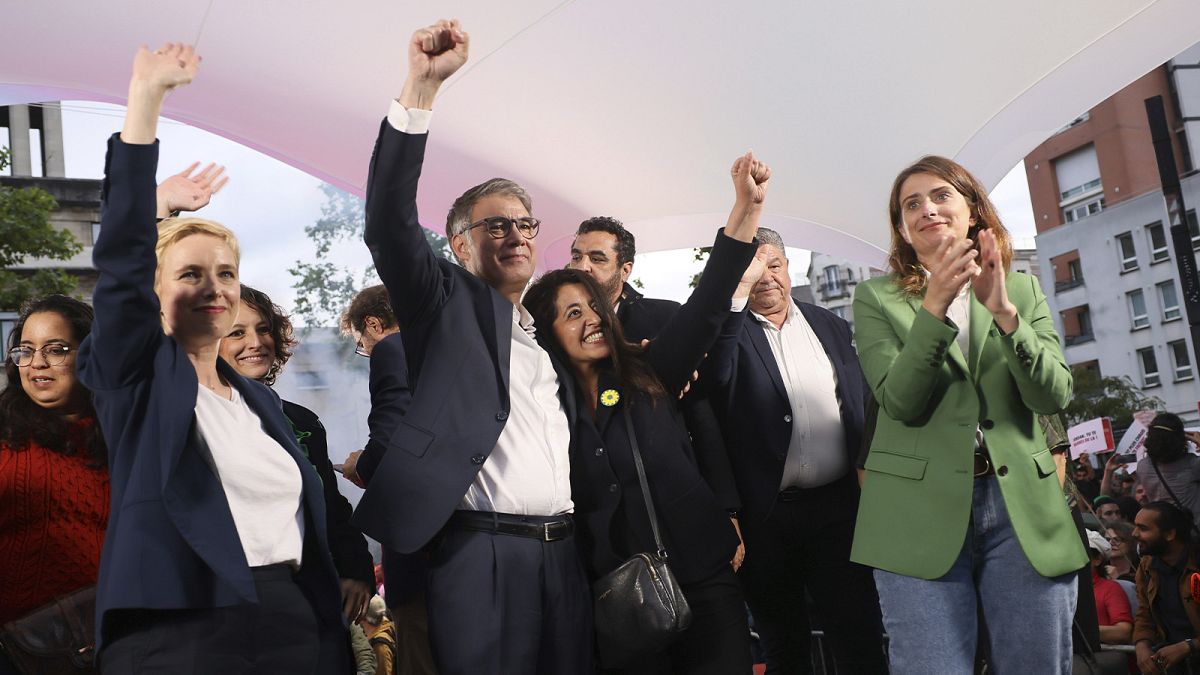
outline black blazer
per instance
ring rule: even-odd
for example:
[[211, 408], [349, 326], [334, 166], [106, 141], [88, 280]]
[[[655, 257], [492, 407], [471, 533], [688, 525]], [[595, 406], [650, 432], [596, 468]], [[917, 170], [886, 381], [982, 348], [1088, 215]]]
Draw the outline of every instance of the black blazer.
[[[509, 366], [514, 307], [508, 299], [466, 270], [433, 254], [420, 228], [415, 199], [428, 134], [407, 134], [396, 130], [384, 119], [373, 155], [367, 185], [365, 239], [401, 327], [412, 394], [410, 408], [387, 438], [382, 459], [368, 460], [378, 464], [353, 519], [367, 535], [402, 553], [412, 553], [423, 546], [446, 524], [494, 447], [509, 414]], [[569, 424], [576, 415], [570, 374], [555, 360]]]
[[[91, 391], [108, 448], [112, 504], [97, 586], [98, 649], [109, 635], [113, 611], [123, 609], [200, 609], [257, 603], [254, 582], [221, 484], [201, 452], [194, 412], [199, 385], [195, 370], [180, 346], [162, 332], [159, 301], [153, 289], [156, 270], [155, 183], [158, 145], [125, 145], [116, 134], [109, 140], [100, 233], [92, 258], [100, 273], [94, 296], [96, 316], [91, 334], [81, 344], [77, 364], [80, 379]], [[347, 673], [350, 663], [336, 572], [329, 552], [321, 480], [299, 448], [274, 392], [260, 383], [242, 377], [220, 359], [217, 372], [237, 390], [261, 420], [265, 431], [295, 459], [302, 477], [305, 532], [299, 582], [317, 613], [321, 648], [317, 672]]]
[[[740, 511], [740, 500], [733, 477], [726, 448], [719, 425], [703, 385], [693, 382], [693, 387], [680, 403], [697, 462], [702, 474], [726, 511]], [[680, 308], [679, 303], [670, 300], [646, 298], [626, 282], [617, 312], [626, 339], [636, 344], [646, 338], [655, 338]]]
[[[370, 438], [357, 466], [358, 473], [369, 483], [380, 460], [386, 451], [388, 438], [411, 404], [411, 392], [402, 335], [393, 333], [377, 343], [371, 352], [369, 386], [372, 404], [368, 420]], [[408, 554], [400, 553], [384, 546], [382, 552], [386, 598], [389, 607], [397, 607], [424, 591], [426, 586], [427, 557], [424, 551]]]
[[[704, 357], [729, 311], [729, 299], [758, 246], [740, 242], [720, 234], [699, 287], [652, 342], [646, 357], [668, 393], [665, 399], [652, 400], [646, 395], [624, 390], [611, 374], [602, 377], [598, 386], [601, 393], [594, 420], [581, 414], [574, 427], [571, 463], [572, 492], [590, 574], [595, 578], [613, 570], [632, 554], [654, 550], [654, 542], [633, 459], [622, 410], [628, 405], [666, 547], [670, 555], [672, 569], [682, 583], [696, 582], [712, 576], [729, 563], [739, 542], [728, 515], [699, 471], [683, 419], [669, 392], [679, 392]], [[612, 400], [610, 391], [619, 395], [615, 405], [605, 405]]]
[[337, 478], [328, 454], [327, 434], [318, 416], [312, 411], [298, 404], [285, 400], [281, 402], [283, 411], [292, 428], [297, 443], [316, 471], [321, 480], [326, 508], [326, 526], [332, 557], [339, 577], [362, 581], [375, 588], [374, 563], [365, 538], [350, 522], [352, 508], [348, 501], [338, 490]]
[[[711, 398], [724, 432], [736, 481], [743, 503], [743, 519], [763, 520], [768, 516], [778, 494], [791, 434], [791, 409], [780, 372], [762, 326], [745, 310], [728, 318], [705, 366], [704, 378], [716, 389]], [[845, 433], [845, 449], [850, 467], [855, 465], [860, 448], [867, 388], [852, 341], [852, 330], [847, 322], [826, 309], [792, 299], [817, 336], [830, 360], [836, 375], [841, 417]]]

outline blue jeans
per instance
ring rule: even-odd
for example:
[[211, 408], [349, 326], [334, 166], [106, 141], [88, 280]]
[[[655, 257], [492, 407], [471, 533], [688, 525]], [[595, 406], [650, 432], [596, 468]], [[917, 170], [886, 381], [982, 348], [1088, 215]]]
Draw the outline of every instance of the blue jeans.
[[977, 619], [980, 602], [987, 629], [990, 671], [997, 675], [1070, 673], [1072, 660], [1071, 627], [1077, 599], [1077, 582], [1075, 573], [1049, 578], [1041, 575], [1031, 566], [1015, 535], [995, 475], [975, 478], [971, 518], [961, 553], [949, 571], [937, 580], [926, 580], [878, 570], [874, 571], [886, 630], [890, 638], [889, 658], [892, 675], [969, 675], [973, 672], [978, 630]]

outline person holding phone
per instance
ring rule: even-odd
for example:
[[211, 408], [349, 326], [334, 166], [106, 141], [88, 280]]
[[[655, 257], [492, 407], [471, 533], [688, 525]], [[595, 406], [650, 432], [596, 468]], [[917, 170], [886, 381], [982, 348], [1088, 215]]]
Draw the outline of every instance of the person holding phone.
[[1077, 598], [1076, 572], [1089, 562], [1061, 491], [1055, 463], [1036, 415], [1058, 413], [1072, 398], [1072, 380], [1045, 299], [1035, 278], [1008, 270], [1012, 255], [1009, 236], [980, 182], [954, 160], [928, 155], [898, 173], [888, 202], [892, 231], [890, 275], [865, 281], [856, 288], [854, 306], [856, 343], [863, 371], [880, 409], [866, 464], [851, 560], [874, 568], [894, 674], [973, 671], [979, 613], [987, 621], [990, 665], [1000, 673], [1070, 673], [1072, 656], [1071, 625]]

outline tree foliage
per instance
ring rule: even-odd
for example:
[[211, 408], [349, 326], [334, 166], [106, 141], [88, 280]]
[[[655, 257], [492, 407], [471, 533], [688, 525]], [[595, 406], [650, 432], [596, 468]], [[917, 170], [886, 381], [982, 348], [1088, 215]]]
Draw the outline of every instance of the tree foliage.
[[[56, 228], [50, 223], [50, 216], [58, 206], [53, 196], [40, 188], [0, 186], [0, 310], [15, 310], [28, 298], [53, 293], [71, 294], [76, 287], [76, 279], [63, 269], [47, 268], [30, 271], [10, 269], [29, 258], [42, 258], [54, 260], [67, 260], [82, 251], [82, 245], [70, 232]], [[8, 166], [9, 156], [7, 148], [0, 148], [0, 170]]]
[[1074, 398], [1062, 414], [1068, 426], [1099, 417], [1109, 417], [1114, 429], [1126, 428], [1133, 420], [1133, 412], [1146, 409], [1160, 409], [1164, 404], [1162, 400], [1145, 394], [1128, 376], [1101, 376], [1092, 369], [1076, 369]]
[[[360, 269], [330, 262], [329, 258], [335, 246], [344, 243], [361, 245], [364, 221], [364, 203], [361, 198], [324, 183], [320, 188], [327, 198], [322, 208], [322, 217], [315, 223], [306, 227], [305, 232], [315, 245], [313, 262], [296, 261], [289, 273], [293, 278], [292, 286], [297, 292], [293, 313], [295, 319], [310, 326], [335, 326], [342, 311], [361, 289], [380, 282], [372, 264]], [[452, 255], [447, 238], [423, 228], [427, 241], [436, 254], [451, 259]]]

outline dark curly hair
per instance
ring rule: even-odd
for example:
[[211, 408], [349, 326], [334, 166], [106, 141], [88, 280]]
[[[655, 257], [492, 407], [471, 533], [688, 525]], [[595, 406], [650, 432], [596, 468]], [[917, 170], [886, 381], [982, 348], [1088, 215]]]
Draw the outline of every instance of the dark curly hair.
[[[604, 335], [609, 336], [610, 352], [606, 365], [610, 368], [625, 387], [647, 394], [653, 398], [666, 397], [665, 389], [650, 366], [642, 357], [645, 348], [626, 341], [619, 322], [616, 318], [611, 304], [599, 300], [593, 306], [599, 317]], [[529, 289], [521, 302], [534, 318], [534, 324], [545, 338], [555, 354], [569, 365], [570, 361], [551, 328], [557, 316], [556, 301], [560, 287], [572, 284], [579, 284], [585, 287], [594, 300], [606, 297], [597, 282], [588, 274], [572, 269], [562, 269], [548, 272], [538, 279]]]
[[1167, 464], [1183, 457], [1188, 453], [1187, 441], [1182, 420], [1179, 416], [1168, 412], [1164, 412], [1157, 415], [1153, 420], [1146, 436], [1145, 443], [1146, 454], [1157, 463]]
[[[24, 450], [32, 444], [66, 455], [86, 453], [94, 466], [101, 467], [107, 464], [106, 448], [99, 426], [95, 422], [95, 411], [90, 393], [81, 398], [80, 419], [91, 419], [90, 423], [77, 427], [66, 422], [59, 412], [41, 407], [28, 395], [21, 383], [19, 368], [5, 355], [5, 372], [7, 384], [0, 394], [0, 443], [14, 450]], [[56, 313], [71, 327], [71, 338], [76, 348], [91, 331], [94, 315], [93, 309], [87, 304], [68, 296], [55, 294], [29, 300], [23, 305], [6, 346], [6, 351], [19, 345], [26, 322], [31, 315], [39, 313]], [[83, 390], [83, 385], [77, 381], [76, 386]]]
[[576, 233], [576, 237], [583, 234], [597, 231], [611, 234], [617, 239], [615, 247], [618, 265], [623, 265], [628, 262], [633, 262], [636, 255], [636, 241], [634, 235], [625, 228], [620, 220], [607, 216], [596, 216], [583, 221], [579, 226]]
[[299, 341], [295, 338], [292, 324], [288, 315], [263, 292], [243, 284], [241, 288], [241, 300], [257, 312], [267, 324], [274, 346], [273, 360], [269, 370], [262, 380], [268, 386], [272, 386], [283, 367], [293, 354], [293, 350]]

